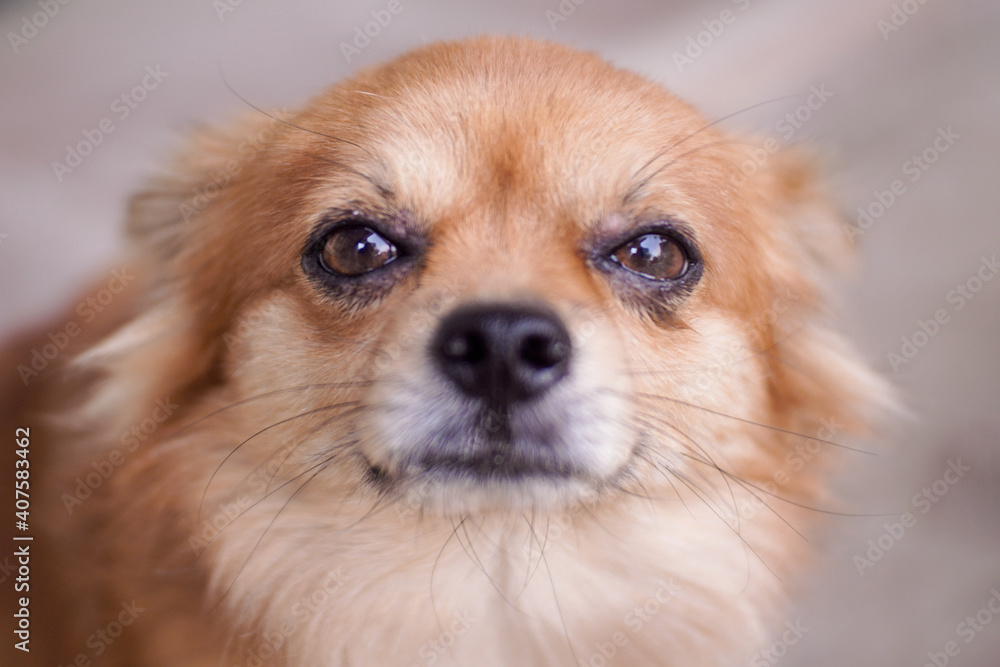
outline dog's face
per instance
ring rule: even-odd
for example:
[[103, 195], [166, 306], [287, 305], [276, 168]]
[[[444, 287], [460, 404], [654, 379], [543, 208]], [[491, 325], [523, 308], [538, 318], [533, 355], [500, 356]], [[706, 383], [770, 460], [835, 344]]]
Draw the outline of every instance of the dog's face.
[[276, 136], [188, 228], [181, 259], [197, 263], [189, 296], [231, 335], [221, 353], [237, 399], [269, 390], [312, 385], [304, 395], [275, 395], [253, 406], [277, 418], [306, 407], [335, 406], [295, 425], [302, 436], [282, 469], [328, 457], [340, 484], [378, 489], [442, 511], [551, 509], [640, 476], [645, 486], [669, 486], [669, 480], [644, 468], [688, 466], [694, 444], [708, 441], [721, 453], [747, 430], [746, 424], [690, 414], [691, 405], [770, 424], [773, 371], [764, 352], [775, 342], [773, 303], [790, 294], [796, 308], [811, 299], [808, 285], [788, 263], [794, 250], [771, 183], [746, 184], [744, 149], [661, 89], [584, 55], [543, 48], [544, 64], [532, 64], [538, 47], [520, 44], [509, 50], [486, 44], [479, 50], [453, 47], [427, 50], [339, 86], [284, 123], [268, 120]]
[[[822, 418], [849, 424], [850, 403], [877, 385], [812, 320], [825, 272], [842, 250], [844, 239], [797, 164], [777, 154], [762, 161], [655, 84], [568, 49], [520, 40], [481, 40], [424, 49], [337, 86], [299, 113], [275, 119], [262, 115], [195, 143], [178, 176], [136, 200], [131, 228], [145, 254], [151, 293], [169, 296], [100, 352], [135, 379], [118, 387], [119, 398], [184, 392], [183, 431], [151, 451], [144, 475], [174, 476], [177, 512], [198, 517], [250, 493], [239, 520], [210, 540], [219, 560], [231, 563], [211, 575], [222, 591], [239, 577], [252, 592], [255, 576], [288, 586], [290, 573], [274, 573], [275, 562], [320, 563], [329, 553], [395, 577], [389, 546], [413, 535], [413, 522], [441, 523], [447, 536], [469, 517], [532, 517], [550, 515], [586, 501], [589, 513], [626, 519], [637, 502], [667, 509], [654, 521], [645, 516], [635, 550], [650, 550], [643, 577], [687, 559], [694, 574], [718, 554], [670, 552], [679, 544], [693, 552], [717, 541], [690, 533], [675, 499], [696, 501], [718, 516], [722, 532], [746, 542], [740, 504], [766, 493], [799, 506], [820, 495], [814, 467], [790, 466], [789, 451], [830, 437], [817, 431]], [[777, 543], [799, 538], [786, 534], [750, 547], [780, 559], [795, 551]], [[446, 548], [437, 542], [417, 570], [426, 576]], [[777, 520], [760, 512], [756, 520], [766, 534]], [[391, 505], [420, 512], [384, 514]], [[564, 621], [567, 633], [591, 626]], [[805, 460], [826, 458], [813, 446]]]

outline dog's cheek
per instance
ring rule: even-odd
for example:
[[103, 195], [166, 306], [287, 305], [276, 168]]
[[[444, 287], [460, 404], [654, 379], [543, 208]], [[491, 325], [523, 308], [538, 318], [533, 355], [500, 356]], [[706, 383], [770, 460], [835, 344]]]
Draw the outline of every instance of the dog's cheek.
[[662, 332], [634, 331], [624, 344], [629, 354], [628, 362], [635, 379], [635, 394], [643, 412], [676, 436], [661, 444], [665, 447], [676, 448], [692, 442], [710, 443], [715, 451], [744, 447], [755, 440], [747, 422], [767, 421], [769, 412], [764, 368], [760, 351], [736, 322], [724, 316], [707, 313], [687, 320], [688, 328]]
[[368, 366], [374, 347], [371, 331], [358, 327], [348, 331], [338, 326], [335, 314], [310, 312], [309, 306], [289, 294], [277, 293], [243, 311], [220, 338], [229, 374], [235, 377], [253, 378], [261, 388], [277, 388], [309, 383], [325, 383], [361, 381], [368, 377]]

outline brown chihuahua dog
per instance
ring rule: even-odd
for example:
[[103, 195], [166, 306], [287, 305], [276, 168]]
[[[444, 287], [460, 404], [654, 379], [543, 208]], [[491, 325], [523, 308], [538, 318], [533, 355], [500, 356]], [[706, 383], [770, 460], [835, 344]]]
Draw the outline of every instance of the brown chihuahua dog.
[[861, 432], [886, 389], [822, 322], [826, 288], [848, 247], [839, 220], [818, 194], [801, 160], [783, 153], [752, 161], [753, 144], [733, 139], [654, 83], [566, 47], [523, 39], [485, 38], [429, 46], [337, 85], [296, 114], [256, 114], [227, 130], [196, 135], [172, 172], [133, 200], [129, 215], [130, 248], [118, 291], [93, 325], [78, 326], [63, 364], [31, 365], [51, 328], [21, 342], [11, 402], [31, 475], [33, 583], [17, 602], [30, 611], [28, 654], [44, 665], [560, 666], [733, 665], [765, 647], [779, 624], [786, 586], [808, 557], [803, 534], [829, 506], [822, 481], [846, 434]]

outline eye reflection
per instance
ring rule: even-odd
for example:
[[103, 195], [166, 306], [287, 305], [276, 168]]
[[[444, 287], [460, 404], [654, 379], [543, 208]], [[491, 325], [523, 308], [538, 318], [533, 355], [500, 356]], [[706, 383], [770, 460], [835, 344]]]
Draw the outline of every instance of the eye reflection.
[[398, 250], [396, 246], [371, 228], [362, 226], [349, 226], [336, 229], [327, 238], [322, 253], [322, 259], [325, 266], [332, 273], [348, 276], [362, 275], [382, 268], [397, 258]]
[[684, 275], [688, 265], [688, 260], [684, 249], [678, 241], [665, 234], [649, 233], [638, 237], [624, 244], [613, 251], [611, 259], [630, 271], [651, 279], [664, 281], [677, 279]]

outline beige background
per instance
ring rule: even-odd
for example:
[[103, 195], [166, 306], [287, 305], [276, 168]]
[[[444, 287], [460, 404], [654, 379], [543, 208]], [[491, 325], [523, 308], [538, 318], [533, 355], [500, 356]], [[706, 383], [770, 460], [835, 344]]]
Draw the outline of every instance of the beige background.
[[[809, 629], [779, 662], [788, 666], [920, 666], [953, 639], [961, 650], [949, 665], [994, 667], [1000, 663], [1000, 616], [969, 638], [957, 625], [984, 607], [1000, 580], [1000, 279], [975, 283], [983, 259], [1000, 251], [1000, 2], [947, 0], [897, 2], [898, 30], [887, 31], [894, 3], [881, 0], [672, 2], [573, 0], [561, 0], [446, 3], [439, 0], [398, 0], [402, 11], [348, 64], [340, 46], [389, 2], [324, 3], [235, 0], [142, 3], [102, 0], [57, 5], [60, 9], [34, 35], [24, 22], [43, 10], [37, 1], [0, 4], [0, 335], [52, 312], [86, 279], [103, 275], [118, 246], [124, 199], [170, 150], [182, 129], [243, 111], [243, 104], [222, 84], [221, 70], [240, 93], [260, 106], [292, 106], [352, 70], [431, 40], [490, 32], [525, 33], [583, 47], [661, 81], [715, 117], [769, 102], [737, 116], [731, 125], [784, 139], [775, 123], [805, 100], [812, 86], [825, 86], [833, 95], [791, 137], [817, 146], [825, 157], [839, 203], [853, 218], [899, 178], [902, 193], [863, 235], [859, 275], [846, 294], [846, 325], [872, 362], [892, 378], [914, 415], [875, 458], [864, 457], [842, 483], [849, 506], [859, 513], [893, 516], [839, 519], [808, 597], [788, 617]], [[901, 512], [914, 511], [918, 521], [861, 577], [853, 563]], [[60, 183], [51, 165], [105, 117], [113, 118], [114, 130]], [[111, 107], [117, 97], [142, 81], [148, 65], [168, 74], [124, 120]], [[923, 515], [911, 499], [959, 460], [969, 470]], [[947, 319], [908, 362], [893, 370], [889, 358], [942, 308]], [[915, 182], [906, 163], [949, 129], [955, 138]], [[702, 34], [703, 53], [681, 68], [675, 58], [727, 9], [719, 35]], [[981, 290], [959, 310], [948, 292], [969, 281]], [[14, 50], [9, 33], [31, 35]], [[547, 10], [566, 20], [553, 24]]]

